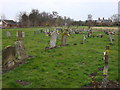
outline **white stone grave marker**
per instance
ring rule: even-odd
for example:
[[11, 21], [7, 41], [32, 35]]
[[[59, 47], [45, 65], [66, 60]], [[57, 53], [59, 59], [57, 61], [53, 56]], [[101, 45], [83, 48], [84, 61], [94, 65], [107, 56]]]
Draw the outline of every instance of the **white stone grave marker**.
[[56, 30], [55, 32], [54, 30], [51, 34], [50, 41], [50, 48], [52, 48], [56, 47], [57, 34]]
[[6, 36], [9, 37], [11, 36], [11, 33], [10, 32], [6, 32]]

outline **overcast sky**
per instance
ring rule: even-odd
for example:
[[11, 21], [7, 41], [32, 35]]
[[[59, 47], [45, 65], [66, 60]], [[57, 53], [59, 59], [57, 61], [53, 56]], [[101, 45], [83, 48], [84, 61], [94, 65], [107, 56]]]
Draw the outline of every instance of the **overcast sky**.
[[0, 0], [0, 16], [3, 15], [5, 15], [6, 19], [11, 19], [16, 20], [16, 17], [19, 13], [20, 12], [24, 11], [29, 12], [32, 10], [30, 9], [37, 9], [41, 12], [45, 11], [48, 12], [57, 11], [59, 15], [64, 16], [70, 17], [71, 18], [75, 20], [86, 20], [88, 14], [92, 14], [93, 15], [93, 19], [97, 19], [99, 17], [103, 17], [108, 18], [114, 14], [117, 14], [118, 12], [118, 1], [120, 1], [120, 0]]

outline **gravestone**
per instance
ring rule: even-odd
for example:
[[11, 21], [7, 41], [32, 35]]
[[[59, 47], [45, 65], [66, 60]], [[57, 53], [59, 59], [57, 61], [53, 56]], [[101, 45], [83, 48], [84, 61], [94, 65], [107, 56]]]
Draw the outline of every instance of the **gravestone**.
[[22, 32], [22, 36], [24, 39], [25, 35], [25, 32]]
[[56, 47], [57, 34], [56, 30], [52, 32], [50, 36], [51, 36], [50, 39], [50, 48], [52, 48]]
[[2, 50], [2, 68], [4, 69], [9, 68], [13, 66], [14, 66], [16, 57], [15, 56], [16, 51], [15, 53], [15, 47], [13, 46], [7, 46], [6, 48]]
[[25, 49], [24, 44], [22, 40], [19, 40], [15, 42], [15, 45], [16, 57], [17, 60], [23, 60], [27, 58], [27, 55]]
[[110, 33], [109, 36], [110, 44], [113, 44], [114, 38], [113, 39]]
[[89, 38], [92, 34], [92, 30], [88, 30], [87, 38], [88, 36]]
[[57, 37], [60, 41], [60, 34], [58, 30], [56, 30], [57, 34]]
[[66, 45], [66, 41], [68, 34], [67, 32], [64, 32], [62, 36], [62, 46], [65, 46]]
[[84, 34], [83, 37], [83, 44], [86, 40], [86, 38]]
[[36, 32], [34, 29], [34, 34], [35, 36]]
[[16, 33], [16, 37], [18, 37], [18, 30]]
[[11, 36], [11, 33], [10, 32], [6, 32], [6, 36], [9, 37]]

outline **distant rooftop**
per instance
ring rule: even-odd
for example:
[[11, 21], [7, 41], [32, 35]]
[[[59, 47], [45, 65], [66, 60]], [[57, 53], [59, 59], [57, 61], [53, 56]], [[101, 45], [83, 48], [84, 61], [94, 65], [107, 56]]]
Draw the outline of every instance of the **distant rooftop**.
[[[2, 20], [8, 23], [9, 24], [16, 24], [16, 22], [12, 20]], [[1, 19], [0, 21], [1, 23]]]

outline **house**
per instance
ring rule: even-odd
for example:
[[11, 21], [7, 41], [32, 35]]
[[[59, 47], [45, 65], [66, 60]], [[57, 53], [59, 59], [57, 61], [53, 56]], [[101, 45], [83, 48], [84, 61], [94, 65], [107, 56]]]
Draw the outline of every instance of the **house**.
[[15, 28], [20, 26], [14, 21], [12, 20], [0, 20], [0, 27], [5, 28]]
[[112, 25], [112, 20], [108, 19], [103, 19], [105, 18], [102, 19], [98, 18], [98, 20], [95, 20], [96, 24], [99, 25], [107, 26]]

